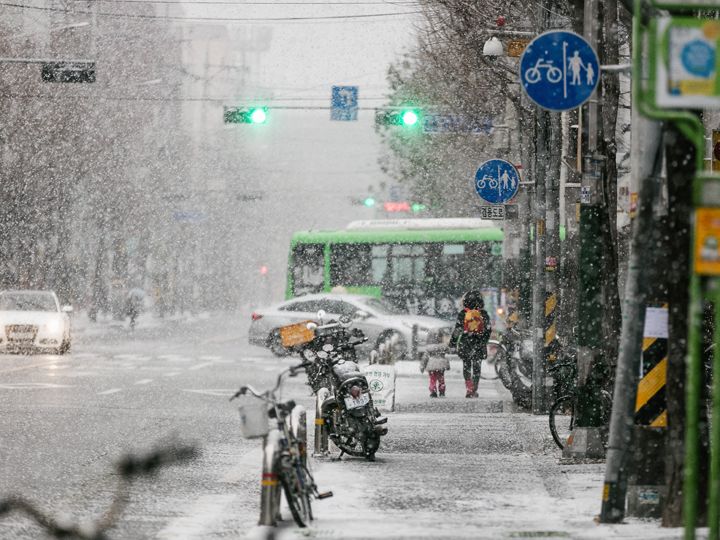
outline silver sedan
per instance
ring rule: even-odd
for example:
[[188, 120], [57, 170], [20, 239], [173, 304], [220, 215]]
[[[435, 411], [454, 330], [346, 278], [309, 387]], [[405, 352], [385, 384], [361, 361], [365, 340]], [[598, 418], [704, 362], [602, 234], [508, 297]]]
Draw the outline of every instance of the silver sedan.
[[349, 315], [353, 321], [352, 327], [360, 329], [368, 338], [367, 344], [358, 348], [359, 353], [369, 355], [370, 351], [388, 345], [394, 349], [393, 356], [400, 358], [407, 357], [412, 339], [413, 327], [417, 325], [417, 336], [418, 346], [440, 345], [448, 342], [452, 329], [448, 321], [432, 317], [402, 313], [382, 298], [348, 294], [313, 294], [299, 297], [254, 311], [248, 337], [251, 344], [268, 347], [275, 355], [284, 356], [290, 352], [282, 345], [279, 328], [291, 324], [309, 320], [317, 320], [318, 310], [326, 311], [328, 319], [336, 319], [342, 315]]

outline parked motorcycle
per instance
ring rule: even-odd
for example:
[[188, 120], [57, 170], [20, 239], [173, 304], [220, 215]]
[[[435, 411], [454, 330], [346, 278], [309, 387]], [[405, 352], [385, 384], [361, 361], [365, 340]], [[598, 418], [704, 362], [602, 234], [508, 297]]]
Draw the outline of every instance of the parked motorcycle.
[[323, 324], [324, 312], [318, 312], [319, 323], [311, 322], [306, 326], [314, 332], [314, 338], [303, 346], [301, 353], [306, 360], [313, 364], [306, 369], [309, 384], [318, 398], [321, 415], [329, 437], [341, 451], [340, 456], [347, 454], [373, 461], [380, 444], [380, 437], [387, 433], [387, 429], [384, 425], [387, 421], [374, 406], [367, 379], [355, 361], [355, 347], [368, 340], [359, 329], [350, 329], [351, 318], [343, 316], [337, 321], [333, 321]]

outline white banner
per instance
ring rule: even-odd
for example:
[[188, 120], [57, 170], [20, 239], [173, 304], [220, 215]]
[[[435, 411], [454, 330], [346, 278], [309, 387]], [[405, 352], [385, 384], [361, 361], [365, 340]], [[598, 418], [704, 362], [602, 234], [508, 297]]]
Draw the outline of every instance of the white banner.
[[387, 365], [374, 364], [363, 367], [368, 382], [374, 404], [381, 411], [391, 412], [394, 410], [395, 400], [396, 371], [394, 365]]

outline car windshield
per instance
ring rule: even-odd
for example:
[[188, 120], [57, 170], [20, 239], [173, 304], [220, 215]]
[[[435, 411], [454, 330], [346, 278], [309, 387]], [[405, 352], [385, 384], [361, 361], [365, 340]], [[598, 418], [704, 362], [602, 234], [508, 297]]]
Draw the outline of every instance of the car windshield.
[[362, 302], [369, 307], [379, 313], [383, 315], [396, 315], [407, 314], [385, 300], [380, 298], [370, 298], [366, 299], [363, 299]]
[[34, 311], [53, 312], [57, 311], [57, 306], [52, 295], [48, 294], [20, 293], [0, 293], [0, 310], [9, 311]]

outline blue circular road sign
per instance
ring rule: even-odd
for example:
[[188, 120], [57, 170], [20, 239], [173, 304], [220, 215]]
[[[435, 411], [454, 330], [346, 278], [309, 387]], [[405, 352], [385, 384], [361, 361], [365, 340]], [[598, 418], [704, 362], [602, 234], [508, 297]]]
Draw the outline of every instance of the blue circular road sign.
[[475, 178], [475, 188], [479, 196], [488, 203], [495, 204], [502, 204], [512, 199], [516, 194], [519, 188], [520, 180], [519, 174], [516, 168], [510, 163], [504, 160], [498, 159], [491, 159], [481, 164], [476, 173]]
[[570, 31], [549, 31], [533, 39], [523, 52], [520, 62], [520, 76], [521, 84], [530, 99], [543, 108], [554, 111], [563, 111], [577, 108], [588, 100], [598, 84], [600, 73], [599, 59], [595, 51], [582, 36]]

